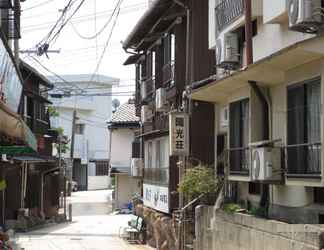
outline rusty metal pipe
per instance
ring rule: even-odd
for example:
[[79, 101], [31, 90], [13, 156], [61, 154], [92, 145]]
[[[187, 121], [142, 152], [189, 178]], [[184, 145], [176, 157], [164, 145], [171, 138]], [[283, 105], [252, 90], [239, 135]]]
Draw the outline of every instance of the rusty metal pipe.
[[253, 51], [252, 32], [252, 13], [251, 0], [244, 0], [245, 18], [245, 31], [246, 49], [246, 59], [247, 65], [249, 65], [253, 63]]

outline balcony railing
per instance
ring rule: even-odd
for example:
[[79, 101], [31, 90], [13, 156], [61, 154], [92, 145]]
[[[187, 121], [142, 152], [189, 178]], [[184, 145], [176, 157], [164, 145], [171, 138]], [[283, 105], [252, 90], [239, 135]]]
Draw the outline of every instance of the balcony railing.
[[243, 0], [224, 0], [218, 5], [217, 5], [215, 9], [216, 27], [217, 32], [221, 32], [224, 28], [230, 24], [243, 14], [244, 10]]
[[309, 143], [294, 145], [290, 145], [286, 146], [287, 166], [287, 176], [296, 177], [315, 177], [321, 175], [321, 143], [317, 142], [318, 143]]
[[250, 149], [245, 147], [240, 147], [242, 148], [235, 148], [229, 149], [229, 158], [230, 170], [230, 174], [239, 175], [248, 175], [249, 173], [250, 159]]
[[155, 184], [164, 185], [168, 185], [169, 183], [169, 168], [145, 168], [144, 171], [144, 179], [145, 183]]
[[164, 65], [162, 71], [163, 69], [163, 86], [167, 88], [173, 87], [175, 83], [175, 65], [174, 61], [172, 61]]

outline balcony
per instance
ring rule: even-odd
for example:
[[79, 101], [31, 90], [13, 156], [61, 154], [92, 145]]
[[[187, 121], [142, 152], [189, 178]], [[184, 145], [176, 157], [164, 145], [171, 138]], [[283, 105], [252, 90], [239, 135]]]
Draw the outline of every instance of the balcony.
[[162, 69], [163, 73], [163, 87], [170, 88], [174, 86], [175, 82], [175, 65], [174, 61], [172, 61], [164, 65]]
[[230, 174], [233, 175], [242, 175], [246, 176], [249, 175], [250, 157], [250, 149], [245, 147], [241, 147], [243, 148], [235, 148], [229, 149], [229, 156], [230, 170]]
[[148, 184], [164, 185], [168, 185], [169, 183], [169, 168], [145, 168], [144, 171], [144, 182]]
[[222, 31], [225, 28], [232, 23], [238, 18], [243, 15], [244, 9], [244, 7], [243, 0], [224, 0], [218, 5], [217, 5], [215, 9], [216, 29], [218, 33]]
[[317, 143], [308, 143], [296, 145], [290, 145], [286, 146], [287, 166], [287, 177], [302, 178], [321, 178], [321, 143]]
[[152, 96], [155, 89], [155, 77], [153, 76], [154, 77], [150, 77], [145, 80], [142, 81], [141, 86], [141, 100], [144, 101], [148, 99], [148, 98]]

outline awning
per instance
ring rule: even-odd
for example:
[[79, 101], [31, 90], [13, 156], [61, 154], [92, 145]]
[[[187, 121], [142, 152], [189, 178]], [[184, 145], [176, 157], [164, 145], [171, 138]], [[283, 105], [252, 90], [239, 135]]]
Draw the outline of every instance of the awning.
[[[7, 145], [0, 146], [0, 152], [3, 152], [3, 154], [7, 154], [4, 152], [29, 151], [27, 152], [33, 151], [37, 151], [37, 140], [35, 136], [19, 115], [10, 110], [4, 103], [0, 101], [0, 134], [4, 137], [8, 138], [11, 143]], [[14, 144], [16, 146], [10, 146]]]
[[21, 162], [36, 163], [43, 163], [54, 162], [56, 161], [52, 158], [50, 158], [46, 159], [34, 156], [14, 156], [16, 157], [12, 157], [12, 160]]
[[229, 95], [243, 87], [248, 85], [248, 81], [256, 81], [261, 86], [270, 86], [284, 83], [285, 79], [285, 72], [302, 65], [324, 58], [324, 37], [315, 37], [313, 38], [299, 42], [256, 62], [241, 70], [235, 72], [229, 75], [211, 82], [202, 87], [192, 90], [191, 97], [193, 100], [197, 100], [217, 103], [226, 101]]
[[130, 65], [137, 63], [137, 62], [143, 54], [134, 54], [136, 55], [132, 55], [127, 58], [123, 65], [125, 66]]
[[143, 133], [139, 135], [135, 136], [135, 138], [145, 137], [149, 137], [149, 136], [153, 137], [153, 136], [155, 137], [167, 135], [169, 132], [169, 130], [155, 130], [151, 131], [148, 132], [144, 133]]
[[112, 165], [111, 168], [111, 172], [109, 173], [113, 175], [116, 174], [130, 174], [131, 172], [131, 170], [130, 166], [117, 166]]

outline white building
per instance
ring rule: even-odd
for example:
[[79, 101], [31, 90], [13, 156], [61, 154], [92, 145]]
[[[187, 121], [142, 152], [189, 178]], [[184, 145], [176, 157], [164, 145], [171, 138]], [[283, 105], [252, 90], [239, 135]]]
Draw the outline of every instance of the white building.
[[[108, 187], [109, 135], [107, 128], [106, 121], [111, 119], [112, 109], [112, 99], [111, 94], [113, 86], [119, 84], [119, 79], [101, 75], [94, 76], [85, 74], [83, 75], [62, 75], [60, 79], [53, 77], [50, 78], [55, 87], [55, 93], [64, 94], [63, 98], [51, 98], [53, 105], [59, 113], [58, 117], [52, 118], [52, 125], [57, 128], [62, 127], [65, 135], [71, 140], [72, 132], [72, 123], [74, 109], [76, 112], [75, 140], [74, 149], [74, 159], [73, 179], [78, 182], [79, 189], [83, 190], [88, 189], [102, 189]], [[70, 158], [70, 152], [71, 144], [64, 154], [64, 158]]]
[[[226, 141], [226, 143], [216, 143], [223, 146], [216, 152], [229, 151], [228, 168], [224, 170], [233, 186], [233, 197], [238, 201], [258, 207], [263, 203], [262, 196], [269, 205], [269, 213], [271, 217], [298, 223], [323, 223], [324, 166], [323, 161], [323, 112], [321, 111], [323, 103], [324, 49], [324, 39], [321, 32], [313, 32], [324, 24], [322, 14], [315, 11], [323, 8], [320, 1], [280, 1], [252, 0], [252, 64], [247, 65], [244, 7], [242, 0], [209, 0], [209, 47], [216, 50], [217, 70], [216, 80], [192, 90], [192, 100], [208, 101], [215, 104], [217, 142]], [[281, 149], [282, 154], [273, 152], [274, 157], [281, 160], [273, 161], [273, 173], [267, 169], [266, 159], [261, 156], [260, 165], [256, 156], [262, 154], [261, 149], [256, 153], [255, 144], [265, 140], [276, 141], [275, 147]]]
[[120, 209], [125, 207], [125, 206], [135, 194], [139, 195], [141, 194], [142, 182], [140, 172], [134, 173], [131, 168], [131, 162], [132, 158], [140, 158], [140, 143], [135, 141], [135, 134], [139, 131], [140, 127], [139, 119], [135, 114], [135, 105], [132, 103], [127, 103], [122, 105], [121, 105], [113, 115], [111, 120], [108, 125], [111, 136], [111, 156], [110, 158], [111, 174], [115, 176], [115, 207]]

